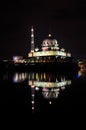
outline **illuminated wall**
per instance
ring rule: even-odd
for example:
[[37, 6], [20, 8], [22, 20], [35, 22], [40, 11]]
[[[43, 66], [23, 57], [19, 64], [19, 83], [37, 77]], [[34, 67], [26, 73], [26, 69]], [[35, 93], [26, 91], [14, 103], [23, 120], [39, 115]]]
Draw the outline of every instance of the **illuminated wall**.
[[66, 52], [56, 51], [41, 51], [43, 52], [38, 52], [30, 53], [29, 52], [28, 57], [32, 57], [33, 55], [33, 57], [42, 56], [66, 56], [71, 57], [71, 54], [69, 53], [67, 54]]

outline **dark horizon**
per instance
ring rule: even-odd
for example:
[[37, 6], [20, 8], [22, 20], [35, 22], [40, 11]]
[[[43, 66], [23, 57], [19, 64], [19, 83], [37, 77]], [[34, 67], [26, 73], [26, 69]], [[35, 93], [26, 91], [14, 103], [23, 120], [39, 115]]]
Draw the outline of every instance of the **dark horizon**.
[[1, 19], [0, 24], [0, 34], [1, 32], [0, 43], [1, 47], [0, 48], [0, 59], [9, 59], [13, 57], [15, 55], [23, 55], [25, 58], [30, 50], [30, 30], [32, 25], [34, 26], [35, 34], [35, 46], [41, 47], [41, 44], [48, 34], [49, 33], [50, 33], [57, 39], [60, 46], [62, 46], [71, 53], [74, 57], [82, 59], [86, 59], [86, 43], [85, 45], [86, 39], [86, 17], [85, 13], [86, 9], [86, 2], [83, 0], [82, 1], [74, 0], [69, 1], [67, 0], [55, 1], [57, 0], [49, 1], [49, 0], [41, 2], [38, 0], [30, 2], [26, 2], [24, 0], [20, 1], [15, 1], [3, 3], [1, 3], [0, 8], [0, 15]]

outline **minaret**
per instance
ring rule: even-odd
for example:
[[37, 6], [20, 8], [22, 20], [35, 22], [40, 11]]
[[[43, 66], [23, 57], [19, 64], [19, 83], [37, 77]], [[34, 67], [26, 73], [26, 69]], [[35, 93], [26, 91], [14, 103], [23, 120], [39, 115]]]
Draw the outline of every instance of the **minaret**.
[[32, 25], [31, 30], [31, 52], [34, 52], [34, 30]]

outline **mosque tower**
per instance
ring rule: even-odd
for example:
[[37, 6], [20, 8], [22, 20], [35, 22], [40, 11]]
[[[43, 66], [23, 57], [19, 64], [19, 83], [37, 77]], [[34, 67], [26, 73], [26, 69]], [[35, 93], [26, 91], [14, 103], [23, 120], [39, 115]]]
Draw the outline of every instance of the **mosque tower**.
[[32, 25], [31, 30], [31, 52], [34, 52], [34, 30]]

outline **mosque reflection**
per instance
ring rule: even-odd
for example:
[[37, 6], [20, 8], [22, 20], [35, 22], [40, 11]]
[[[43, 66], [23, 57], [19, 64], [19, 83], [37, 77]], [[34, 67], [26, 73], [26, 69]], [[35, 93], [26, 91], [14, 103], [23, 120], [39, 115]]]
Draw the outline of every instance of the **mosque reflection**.
[[68, 79], [70, 78], [66, 75], [62, 75], [45, 73], [37, 73], [31, 72], [33, 73], [29, 73], [28, 76], [28, 84], [31, 88], [31, 95], [32, 109], [34, 112], [35, 97], [37, 91], [41, 92], [42, 95], [44, 99], [48, 100], [49, 104], [52, 104], [52, 100], [55, 99], [57, 99], [61, 91], [62, 91], [67, 87], [71, 85], [71, 79]]
[[0, 92], [1, 90], [1, 103], [8, 104], [6, 103], [11, 104], [11, 103], [17, 107], [17, 105], [21, 107], [22, 106], [24, 106], [30, 113], [32, 112], [33, 117], [35, 117], [39, 116], [44, 113], [46, 114], [49, 113], [53, 114], [53, 112], [56, 113], [54, 112], [58, 113], [63, 110], [63, 111], [72, 109], [72, 105], [74, 110], [77, 105], [78, 107], [76, 107], [78, 109], [80, 105], [85, 103], [86, 95], [86, 70], [80, 69], [80, 70], [73, 74], [69, 73], [52, 72], [29, 72], [9, 72], [5, 72], [0, 75], [1, 79], [0, 78], [1, 87]]

